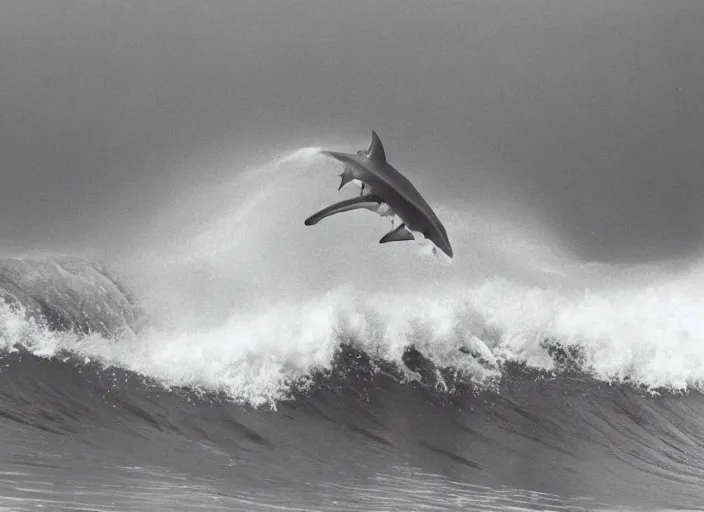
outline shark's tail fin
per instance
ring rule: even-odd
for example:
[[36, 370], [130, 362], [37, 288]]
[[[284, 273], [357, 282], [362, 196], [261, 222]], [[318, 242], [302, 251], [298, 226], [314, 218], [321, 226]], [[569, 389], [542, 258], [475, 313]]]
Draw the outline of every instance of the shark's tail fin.
[[307, 226], [311, 226], [316, 224], [321, 220], [335, 214], [358, 209], [367, 209], [373, 211], [377, 210], [381, 202], [380, 198], [372, 194], [364, 196], [358, 196], [350, 199], [344, 200], [324, 208], [307, 218], [303, 223]]

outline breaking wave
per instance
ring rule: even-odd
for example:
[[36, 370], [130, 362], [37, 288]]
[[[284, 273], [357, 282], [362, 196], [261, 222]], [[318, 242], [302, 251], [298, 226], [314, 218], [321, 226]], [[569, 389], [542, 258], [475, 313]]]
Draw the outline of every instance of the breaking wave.
[[[125, 286], [115, 271], [72, 258], [6, 259], [0, 266], [0, 290], [5, 301], [0, 307], [0, 344], [9, 351], [19, 344], [33, 353], [48, 356], [68, 352], [142, 374], [166, 385], [226, 392], [231, 398], [255, 405], [276, 404], [315, 372], [330, 370], [340, 345], [350, 345], [376, 359], [397, 365], [410, 382], [422, 377], [406, 363], [409, 350], [419, 352], [437, 371], [451, 372], [454, 380], [480, 387], [495, 385], [508, 361], [543, 371], [580, 370], [599, 380], [627, 382], [651, 389], [698, 390], [704, 379], [704, 300], [699, 291], [704, 283], [704, 268], [695, 264], [676, 270], [652, 267], [626, 269], [579, 263], [553, 240], [528, 237], [497, 215], [465, 212], [441, 203], [437, 209], [458, 249], [456, 261], [449, 265], [428, 258], [428, 251], [402, 244], [377, 245], [368, 241], [375, 222], [387, 225], [367, 212], [352, 212], [311, 229], [301, 226], [305, 213], [330, 200], [336, 175], [310, 148], [288, 155], [269, 165], [241, 173], [229, 189], [221, 186], [204, 196], [221, 209], [183, 223], [184, 210], [204, 197], [189, 198], [156, 220], [144, 241], [140, 255], [114, 266], [123, 273]], [[434, 385], [451, 390], [452, 386], [440, 377]]]
[[[580, 262], [533, 217], [510, 214], [510, 204], [460, 206], [431, 200], [450, 235], [456, 256], [452, 263], [436, 258], [425, 244], [375, 244], [389, 224], [367, 212], [348, 212], [307, 229], [302, 220], [321, 205], [338, 200], [336, 173], [309, 148], [260, 167], [243, 171], [231, 183], [189, 194], [151, 221], [143, 236], [106, 264], [70, 257], [0, 259], [0, 415], [3, 459], [30, 472], [8, 470], [1, 491], [24, 506], [26, 484], [34, 495], [47, 490], [14, 480], [19, 474], [65, 481], [64, 471], [74, 471], [94, 489], [70, 506], [116, 510], [110, 489], [124, 489], [124, 506], [175, 509], [186, 502], [222, 509], [352, 510], [378, 507], [462, 510], [469, 506], [494, 508], [524, 506], [553, 510], [613, 507], [596, 501], [664, 507], [698, 506], [704, 477], [702, 431], [704, 366], [704, 267], [699, 261], [628, 267]], [[41, 444], [48, 434], [63, 436], [48, 452]], [[57, 488], [54, 506], [74, 495]], [[190, 477], [208, 484], [183, 487]], [[279, 494], [263, 490], [276, 481]], [[117, 482], [111, 464], [123, 471]], [[155, 497], [154, 488], [169, 489]]]

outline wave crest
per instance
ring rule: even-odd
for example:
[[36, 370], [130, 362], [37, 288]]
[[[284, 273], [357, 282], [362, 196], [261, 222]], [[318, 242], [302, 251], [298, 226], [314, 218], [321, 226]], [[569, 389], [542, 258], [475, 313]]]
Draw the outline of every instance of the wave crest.
[[[298, 304], [285, 303], [233, 313], [224, 325], [207, 330], [173, 331], [146, 328], [138, 334], [132, 331], [113, 336], [54, 333], [25, 319], [6, 305], [0, 311], [0, 331], [5, 349], [19, 342], [39, 355], [55, 355], [65, 350], [145, 375], [167, 386], [179, 386], [226, 393], [231, 398], [254, 405], [271, 404], [290, 396], [291, 391], [316, 373], [333, 371], [341, 346], [349, 346], [373, 359], [393, 365], [409, 382], [414, 380], [451, 393], [457, 383], [479, 387], [493, 386], [502, 376], [507, 363], [519, 363], [535, 369], [547, 371], [583, 371], [605, 381], [628, 381], [651, 388], [687, 389], [700, 386], [704, 375], [704, 350], [697, 340], [700, 333], [687, 314], [677, 320], [671, 316], [653, 318], [650, 300], [658, 296], [664, 309], [673, 297], [647, 294], [641, 299], [634, 295], [628, 308], [615, 302], [610, 306], [621, 314], [605, 316], [602, 304], [608, 296], [591, 295], [573, 299], [551, 292], [496, 281], [474, 289], [458, 289], [442, 294], [367, 294], [350, 286]], [[639, 310], [639, 300], [646, 302]]]
[[[124, 270], [150, 323], [146, 323], [134, 300], [104, 268], [74, 259], [6, 260], [0, 261], [0, 296], [14, 307], [0, 311], [0, 336], [6, 349], [19, 342], [33, 351], [49, 355], [67, 350], [145, 375], [165, 384], [225, 392], [233, 398], [255, 404], [272, 403], [287, 396], [294, 384], [332, 368], [340, 346], [350, 345], [373, 359], [395, 365], [409, 378], [452, 389], [446, 378], [480, 387], [493, 385], [511, 361], [542, 371], [583, 370], [598, 379], [634, 382], [650, 388], [689, 389], [704, 383], [704, 295], [704, 266], [675, 271], [671, 267], [621, 268], [579, 262], [530, 219], [532, 236], [495, 214], [465, 212], [440, 204], [437, 210], [451, 233], [458, 258], [445, 268], [419, 257], [411, 246], [366, 243], [374, 230], [388, 229], [358, 211], [310, 229], [301, 222], [319, 203], [326, 204], [339, 181], [328, 164], [315, 156], [313, 150], [301, 150], [263, 167], [242, 172], [231, 185], [211, 192], [208, 212], [201, 212], [203, 199], [197, 196], [177, 205], [150, 228]], [[43, 319], [33, 325], [28, 318]]]

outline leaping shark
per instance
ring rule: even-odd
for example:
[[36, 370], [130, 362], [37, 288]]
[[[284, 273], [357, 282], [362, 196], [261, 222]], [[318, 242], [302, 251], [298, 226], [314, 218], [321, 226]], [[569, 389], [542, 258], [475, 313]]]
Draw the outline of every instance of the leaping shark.
[[380, 239], [379, 243], [397, 241], [416, 240], [412, 232], [421, 232], [449, 257], [453, 258], [453, 251], [444, 227], [431, 208], [408, 179], [387, 162], [384, 148], [376, 132], [372, 130], [372, 140], [367, 150], [351, 154], [325, 150], [320, 150], [321, 154], [330, 156], [345, 164], [338, 190], [350, 182], [355, 181], [360, 184], [362, 190], [359, 196], [336, 203], [320, 210], [305, 220], [305, 225], [310, 226], [331, 215], [356, 209], [367, 209], [378, 213], [383, 216], [398, 216], [403, 223]]

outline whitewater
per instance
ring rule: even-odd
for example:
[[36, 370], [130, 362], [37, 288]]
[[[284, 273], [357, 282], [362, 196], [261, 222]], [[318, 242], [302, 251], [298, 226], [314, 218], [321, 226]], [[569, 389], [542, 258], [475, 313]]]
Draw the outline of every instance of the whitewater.
[[701, 509], [704, 505], [704, 316], [704, 259], [635, 266], [582, 262], [538, 216], [516, 211], [510, 201], [476, 204], [428, 198], [447, 229], [456, 254], [451, 263], [426, 243], [377, 244], [390, 223], [366, 211], [347, 212], [308, 229], [302, 220], [321, 206], [338, 200], [338, 165], [305, 147], [237, 172], [228, 183], [205, 184], [184, 194], [146, 225], [141, 235], [111, 257], [94, 254], [19, 256], [0, 260], [1, 429], [0, 504], [10, 510], [472, 510], [522, 509], [561, 510]]

